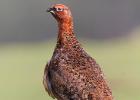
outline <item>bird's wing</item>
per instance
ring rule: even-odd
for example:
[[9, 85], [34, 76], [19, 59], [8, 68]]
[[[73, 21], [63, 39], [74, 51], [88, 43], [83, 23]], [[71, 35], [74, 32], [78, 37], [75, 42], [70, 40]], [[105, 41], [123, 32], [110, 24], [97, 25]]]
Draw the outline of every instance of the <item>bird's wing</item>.
[[48, 68], [49, 70], [49, 62], [48, 62], [45, 67], [43, 80], [43, 84], [45, 88], [45, 89], [52, 98], [56, 98], [55, 97], [52, 92], [51, 84], [49, 80], [48, 70], [49, 72]]

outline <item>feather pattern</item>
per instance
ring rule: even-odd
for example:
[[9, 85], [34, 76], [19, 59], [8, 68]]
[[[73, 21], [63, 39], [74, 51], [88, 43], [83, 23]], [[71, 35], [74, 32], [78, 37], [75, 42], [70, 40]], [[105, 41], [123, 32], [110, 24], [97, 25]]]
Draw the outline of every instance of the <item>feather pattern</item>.
[[46, 66], [44, 74], [44, 81], [43, 81], [45, 88], [49, 94], [49, 95], [58, 99], [59, 100], [113, 100], [112, 93], [105, 79], [102, 71], [100, 67], [92, 57], [87, 54], [78, 41], [73, 31], [73, 24], [71, 12], [67, 6], [60, 4], [56, 4], [58, 5], [54, 5], [51, 9], [55, 9], [56, 8], [61, 10], [57, 11], [55, 10], [52, 14], [55, 18], [57, 20], [59, 29], [58, 33], [58, 38], [56, 46], [52, 57], [50, 61]]

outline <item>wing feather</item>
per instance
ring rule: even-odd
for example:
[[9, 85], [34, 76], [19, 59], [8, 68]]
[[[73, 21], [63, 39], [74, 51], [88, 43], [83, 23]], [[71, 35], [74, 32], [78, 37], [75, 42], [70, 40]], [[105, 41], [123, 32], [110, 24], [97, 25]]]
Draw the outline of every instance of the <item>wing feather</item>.
[[43, 84], [45, 88], [45, 89], [51, 97], [55, 99], [55, 97], [52, 92], [52, 89], [51, 84], [49, 80], [49, 74], [48, 76], [49, 68], [49, 62], [48, 62], [45, 67], [43, 79]]

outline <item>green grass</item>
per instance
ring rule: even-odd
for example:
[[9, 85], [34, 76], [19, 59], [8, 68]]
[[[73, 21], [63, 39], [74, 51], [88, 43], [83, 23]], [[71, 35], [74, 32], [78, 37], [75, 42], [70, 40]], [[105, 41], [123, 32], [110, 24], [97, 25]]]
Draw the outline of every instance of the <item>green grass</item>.
[[[54, 100], [48, 96], [43, 87], [42, 83], [42, 79], [44, 67], [46, 63], [50, 58], [53, 52], [53, 50], [55, 46], [54, 42], [48, 41], [43, 41], [45, 42], [35, 43], [21, 43], [1, 44], [0, 47], [0, 100]], [[122, 38], [121, 40], [103, 41], [99, 42], [95, 41], [85, 41], [85, 39], [84, 39], [80, 41], [82, 42], [85, 49], [91, 56], [95, 58], [97, 62], [101, 65], [104, 72], [108, 81], [109, 82], [113, 92], [114, 98], [117, 100], [140, 100], [140, 61], [140, 42], [139, 40], [131, 39], [126, 39], [124, 42]]]

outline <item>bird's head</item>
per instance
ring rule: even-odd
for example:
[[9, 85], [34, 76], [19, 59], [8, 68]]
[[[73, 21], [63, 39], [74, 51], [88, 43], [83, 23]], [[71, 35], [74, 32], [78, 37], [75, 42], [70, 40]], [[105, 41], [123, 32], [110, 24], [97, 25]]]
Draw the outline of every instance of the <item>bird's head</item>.
[[56, 4], [54, 5], [46, 11], [49, 12], [54, 16], [54, 18], [58, 21], [62, 21], [72, 19], [71, 13], [70, 9], [66, 6], [62, 4]]

